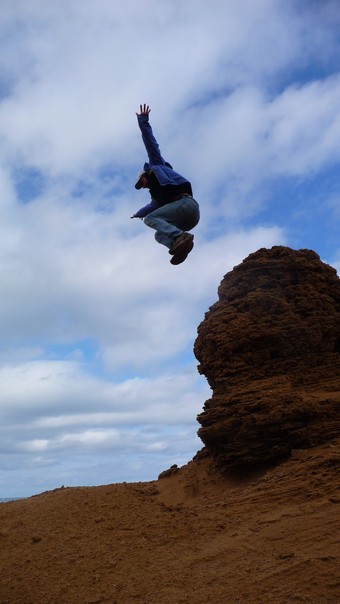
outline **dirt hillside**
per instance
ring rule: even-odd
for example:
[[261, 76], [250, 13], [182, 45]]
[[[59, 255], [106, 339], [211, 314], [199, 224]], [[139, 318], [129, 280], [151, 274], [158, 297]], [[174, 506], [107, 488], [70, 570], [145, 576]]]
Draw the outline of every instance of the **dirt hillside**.
[[294, 451], [290, 459], [271, 469], [253, 469], [253, 474], [224, 477], [215, 470], [209, 457], [196, 460], [166, 478], [150, 483], [120, 484], [86, 488], [63, 488], [24, 500], [0, 504], [0, 603], [6, 604], [210, 604], [214, 602], [224, 604], [284, 604], [293, 603], [338, 604], [340, 600], [338, 537], [340, 492], [336, 466], [340, 442], [333, 442], [310, 449]]

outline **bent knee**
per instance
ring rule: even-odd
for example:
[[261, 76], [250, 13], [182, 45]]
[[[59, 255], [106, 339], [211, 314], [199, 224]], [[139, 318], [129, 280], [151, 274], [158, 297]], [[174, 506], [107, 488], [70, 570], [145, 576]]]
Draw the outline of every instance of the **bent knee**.
[[152, 222], [152, 218], [150, 218], [150, 215], [148, 215], [144, 217], [144, 222], [147, 226], [151, 226]]

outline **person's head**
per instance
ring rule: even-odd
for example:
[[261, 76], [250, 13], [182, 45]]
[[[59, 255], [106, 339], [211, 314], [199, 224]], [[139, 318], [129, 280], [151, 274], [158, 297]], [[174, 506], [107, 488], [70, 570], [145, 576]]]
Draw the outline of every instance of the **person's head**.
[[138, 176], [135, 186], [136, 189], [147, 188], [149, 188], [149, 181], [147, 172], [144, 169]]

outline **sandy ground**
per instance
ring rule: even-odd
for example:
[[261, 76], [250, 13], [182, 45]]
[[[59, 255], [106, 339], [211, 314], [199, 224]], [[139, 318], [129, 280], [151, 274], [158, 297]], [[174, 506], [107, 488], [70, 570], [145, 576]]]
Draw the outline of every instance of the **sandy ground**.
[[339, 523], [339, 495], [336, 468], [339, 446], [333, 443], [302, 451], [295, 451], [289, 460], [267, 471], [258, 468], [257, 473], [224, 478], [214, 470], [208, 457], [195, 460], [167, 477], [153, 482], [116, 484], [98, 487], [63, 488], [26, 499], [0, 505], [0, 604], [197, 604], [226, 603], [273, 604], [294, 603], [336, 604], [340, 602], [337, 527]]

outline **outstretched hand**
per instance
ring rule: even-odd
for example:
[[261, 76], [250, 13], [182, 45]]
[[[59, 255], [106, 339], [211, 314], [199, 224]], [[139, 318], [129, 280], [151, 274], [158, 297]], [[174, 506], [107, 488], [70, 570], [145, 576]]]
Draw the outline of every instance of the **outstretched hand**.
[[141, 103], [140, 107], [140, 111], [138, 114], [136, 111], [136, 115], [149, 115], [151, 108], [150, 109], [149, 105], [144, 104], [143, 106]]

